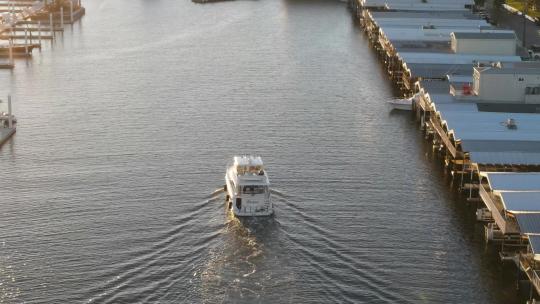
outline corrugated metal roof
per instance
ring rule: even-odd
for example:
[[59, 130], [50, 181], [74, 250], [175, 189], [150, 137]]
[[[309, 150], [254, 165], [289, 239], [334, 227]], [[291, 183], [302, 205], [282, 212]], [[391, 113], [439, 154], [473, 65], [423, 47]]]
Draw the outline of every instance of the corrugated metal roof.
[[452, 10], [457, 11], [465, 11], [467, 10], [464, 5], [457, 4], [451, 3], [440, 4], [424, 3], [413, 3], [412, 4], [398, 3], [395, 4], [387, 3], [385, 7], [389, 9], [395, 10], [399, 10], [408, 11], [406, 10], [415, 11], [448, 11]]
[[511, 151], [509, 152], [482, 152], [474, 151], [469, 153], [469, 158], [473, 163], [484, 164], [497, 164], [520, 165], [536, 165], [540, 164], [540, 153]]
[[364, 6], [379, 6], [379, 7], [387, 5], [396, 8], [399, 6], [405, 6], [407, 7], [423, 5], [429, 5], [430, 7], [439, 8], [442, 12], [448, 8], [457, 8], [464, 9], [464, 5], [472, 5], [474, 1], [464, 0], [453, 0], [452, 2], [444, 1], [431, 0], [427, 3], [421, 0], [361, 0], [361, 4]]
[[491, 189], [495, 191], [540, 191], [540, 173], [521, 173], [499, 172], [481, 172], [481, 175], [487, 177], [489, 184]]
[[449, 82], [444, 80], [440, 80], [422, 79], [420, 82], [420, 89], [423, 89], [425, 94], [426, 92], [432, 99], [432, 100], [436, 100], [441, 99], [443, 103], [447, 100], [451, 99], [453, 97], [448, 94], [449, 90]]
[[[500, 153], [501, 157], [505, 156], [509, 159], [501, 159], [501, 162], [486, 162], [490, 164], [515, 164], [511, 161], [515, 161], [521, 156], [526, 157], [525, 153], [539, 153], [540, 143], [536, 142], [525, 141], [499, 140], [501, 139], [493, 140], [488, 140], [476, 139], [474, 140], [465, 140], [460, 143], [465, 153], [466, 152], [472, 153], [483, 152], [493, 152]], [[503, 155], [502, 153], [508, 153], [507, 155]]]
[[[418, 63], [408, 62], [403, 66], [410, 71], [412, 77], [433, 78], [446, 78], [446, 75], [451, 74], [472, 74], [473, 66], [471, 62], [464, 64], [448, 64], [426, 63]], [[440, 53], [436, 54], [439, 55]]]
[[457, 39], [487, 39], [491, 40], [493, 39], [500, 40], [498, 39], [507, 40], [513, 40], [517, 39], [515, 33], [502, 32], [496, 33], [498, 32], [478, 32], [474, 33], [470, 32], [463, 32], [459, 31], [461, 32], [455, 32], [450, 35], [454, 35]]
[[446, 54], [432, 53], [410, 52], [404, 52], [398, 54], [401, 60], [407, 65], [411, 63], [436, 64], [448, 64], [452, 65], [457, 64], [472, 64], [476, 62], [494, 62], [503, 61], [514, 62], [521, 61], [521, 57], [517, 56], [484, 55], [478, 54]]
[[472, 20], [483, 20], [477, 15], [473, 14], [469, 11], [466, 12], [446, 11], [385, 11], [370, 11], [369, 13], [373, 19], [377, 20], [382, 19], [390, 19], [394, 18], [405, 19], [403, 18], [412, 19], [421, 19], [425, 18], [443, 20], [459, 20], [463, 19]]
[[[417, 27], [418, 28], [408, 28], [397, 25], [393, 27], [380, 27], [382, 28], [378, 31], [390, 41], [417, 40], [415, 41], [446, 41], [450, 42], [451, 38], [450, 34], [458, 29], [454, 27], [444, 28], [438, 28], [436, 27], [433, 29]], [[462, 32], [479, 33], [480, 29], [477, 27], [471, 27], [469, 28], [460, 28], [459, 31]], [[513, 33], [512, 31], [496, 29], [491, 30], [482, 30], [483, 32], [504, 33]]]
[[529, 235], [528, 238], [529, 238], [529, 242], [531, 249], [532, 253], [535, 255], [540, 254], [540, 235]]
[[378, 17], [373, 19], [379, 27], [384, 28], [396, 27], [413, 28], [419, 28], [423, 26], [433, 26], [436, 28], [454, 28], [456, 32], [464, 28], [476, 29], [480, 29], [480, 27], [486, 28], [496, 29], [484, 20], [478, 19], [479, 20], [461, 18], [459, 19], [451, 18], [453, 19], [440, 19], [436, 17], [432, 18], [419, 17], [417, 18], [398, 18]]
[[523, 74], [540, 74], [540, 62], [534, 61], [529, 61], [527, 62], [517, 62], [511, 63], [505, 62], [499, 67], [490, 67], [492, 66], [484, 67], [474, 67], [481, 74], [518, 74], [516, 73]]
[[540, 213], [524, 213], [522, 214], [515, 214], [515, 217], [517, 221], [520, 231], [523, 234], [539, 234], [540, 232]]
[[529, 213], [533, 212], [540, 213], [540, 192], [512, 192], [504, 191], [499, 193], [505, 210], [512, 213]]
[[[482, 164], [540, 165], [540, 115], [524, 113], [506, 113], [474, 112], [473, 106], [457, 103], [452, 103], [452, 99], [441, 102], [437, 99], [431, 98], [435, 103], [435, 108], [442, 117], [454, 139], [459, 140], [463, 151], [468, 152], [472, 162]], [[514, 118], [517, 124], [517, 129], [508, 129], [504, 123], [509, 118]]]
[[445, 111], [464, 112], [472, 112], [477, 111], [477, 108], [476, 104], [455, 103], [438, 103], [437, 107], [436, 108], [437, 111]]

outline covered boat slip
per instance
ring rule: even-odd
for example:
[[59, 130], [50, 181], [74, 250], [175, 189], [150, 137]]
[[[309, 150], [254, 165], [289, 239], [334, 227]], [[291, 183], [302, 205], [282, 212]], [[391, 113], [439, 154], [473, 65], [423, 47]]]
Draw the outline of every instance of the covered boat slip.
[[430, 0], [429, 2], [420, 0], [356, 0], [361, 8], [393, 10], [408, 10], [441, 11], [461, 11], [466, 10], [466, 6], [472, 6], [474, 1], [468, 0], [458, 0], [454, 1], [438, 0]]
[[[482, 112], [475, 102], [460, 100], [451, 95], [443, 93], [445, 88], [449, 87], [450, 83], [446, 81], [421, 81], [420, 86], [420, 101], [418, 105], [423, 113], [429, 128], [433, 129], [445, 144], [454, 158], [461, 152], [466, 154], [468, 160], [473, 164], [495, 166], [529, 166], [532, 168], [524, 171], [536, 170], [540, 163], [540, 114], [526, 113]], [[508, 122], [510, 118], [515, 124], [515, 128], [508, 128]], [[437, 93], [427, 93], [432, 91]]]
[[485, 205], [492, 213], [493, 219], [503, 234], [519, 234], [523, 235], [534, 234], [540, 234], [540, 173], [514, 173], [492, 172], [480, 172], [482, 178], [480, 188], [480, 196]]
[[495, 55], [460, 54], [439, 52], [422, 52], [422, 49], [415, 52], [398, 52], [391, 61], [392, 64], [388, 66], [389, 73], [402, 74], [402, 80], [406, 92], [413, 92], [414, 85], [418, 81], [426, 79], [435, 79], [442, 80], [447, 79], [447, 75], [471, 75], [473, 70], [473, 66], [480, 62], [496, 62], [500, 61], [511, 62], [518, 62], [522, 58], [518, 56]]
[[443, 26], [445, 25], [458, 24], [463, 21], [468, 25], [473, 27], [484, 26], [490, 26], [486, 21], [468, 11], [382, 11], [362, 10], [363, 23], [367, 30], [377, 30], [382, 27], [385, 27], [384, 22], [389, 22], [390, 26], [397, 24], [402, 24], [406, 26], [410, 23], [419, 27], [424, 25], [429, 26], [430, 24]]
[[526, 253], [519, 254], [519, 267], [527, 276], [537, 291], [540, 290], [540, 271], [536, 269], [536, 265], [540, 260], [540, 235], [532, 234], [528, 236], [529, 245]]
[[540, 191], [540, 173], [536, 172], [524, 173], [514, 173], [492, 172], [481, 172], [481, 176], [486, 178], [491, 191]]
[[404, 98], [414, 96], [412, 107], [415, 118], [434, 152], [442, 162], [454, 185], [467, 196], [466, 201], [477, 204], [477, 220], [485, 222], [486, 240], [501, 242], [500, 256], [502, 260], [513, 260], [525, 272], [540, 295], [539, 267], [523, 253], [530, 239], [531, 250], [540, 263], [540, 115], [539, 68], [529, 61], [521, 61], [515, 31], [495, 27], [465, 8], [471, 6], [474, 1], [414, 0], [350, 0], [369, 40], [394, 83]]
[[540, 213], [540, 192], [512, 192], [504, 191], [499, 193], [503, 206], [507, 211], [515, 214], [518, 213]]

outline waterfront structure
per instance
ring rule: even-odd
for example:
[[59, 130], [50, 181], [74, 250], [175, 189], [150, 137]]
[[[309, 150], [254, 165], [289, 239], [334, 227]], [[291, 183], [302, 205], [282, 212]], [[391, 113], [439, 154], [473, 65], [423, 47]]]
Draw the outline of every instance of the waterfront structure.
[[65, 24], [72, 24], [79, 19], [85, 14], [85, 10], [81, 4], [81, 0], [66, 0], [61, 4], [49, 1], [11, 1], [6, 4], [0, 4], [0, 11], [5, 11], [0, 18], [0, 40], [4, 40], [8, 42], [0, 45], [0, 57], [8, 57], [10, 62], [4, 63], [0, 63], [0, 68], [14, 68], [13, 56], [30, 57], [33, 49], [37, 48], [41, 49], [41, 42], [45, 39], [52, 40], [55, 36], [55, 32], [62, 32]]
[[524, 104], [540, 104], [540, 62], [526, 62], [500, 63], [482, 67], [475, 67], [473, 75], [474, 81], [474, 85], [472, 89], [472, 93], [484, 102], [499, 103]]
[[526, 279], [531, 281], [538, 296], [540, 292], [540, 266], [535, 263], [540, 253], [540, 63], [523, 61], [517, 51], [517, 40], [514, 31], [494, 27], [469, 11], [473, 1], [457, 1], [450, 3], [439, 1], [391, 0], [351, 0], [350, 4], [375, 51], [386, 68], [391, 80], [405, 97], [414, 95], [413, 112], [425, 136], [432, 144], [458, 189], [470, 203], [478, 204], [477, 218], [485, 223], [486, 240], [501, 244], [500, 256], [502, 261], [513, 261]]
[[459, 32], [453, 32], [450, 34], [451, 38], [451, 48], [454, 53], [463, 54], [505, 55], [509, 56], [516, 55], [517, 39], [515, 33], [511, 32], [487, 32], [483, 31], [479, 32], [465, 32], [461, 31]]

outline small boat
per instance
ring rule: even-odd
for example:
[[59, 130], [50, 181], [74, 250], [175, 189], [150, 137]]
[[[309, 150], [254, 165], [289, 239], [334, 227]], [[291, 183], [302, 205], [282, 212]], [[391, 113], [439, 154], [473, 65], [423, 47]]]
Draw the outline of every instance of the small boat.
[[11, 116], [11, 120], [13, 127], [17, 122], [17, 121], [16, 117], [5, 112], [0, 112], [0, 128], [5, 127], [9, 127], [9, 122], [10, 116]]
[[387, 102], [391, 105], [392, 109], [399, 110], [412, 110], [412, 107], [413, 97], [406, 99], [395, 99], [388, 101]]
[[412, 106], [413, 102], [418, 101], [419, 95], [420, 94], [415, 94], [415, 95], [409, 98], [401, 99], [394, 99], [386, 102], [393, 108], [391, 109], [400, 110], [405, 110], [409, 111], [412, 110]]
[[268, 216], [273, 214], [273, 205], [270, 198], [270, 182], [262, 161], [261, 157], [257, 156], [243, 155], [245, 156], [235, 156], [232, 163], [227, 166], [225, 178], [225, 183], [226, 199], [228, 206], [236, 216]]

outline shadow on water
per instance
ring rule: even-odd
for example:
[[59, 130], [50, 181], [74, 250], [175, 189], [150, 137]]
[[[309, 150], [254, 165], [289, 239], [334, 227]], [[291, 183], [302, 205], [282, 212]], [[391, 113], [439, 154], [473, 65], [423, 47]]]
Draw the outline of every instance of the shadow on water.
[[499, 257], [499, 245], [486, 243], [484, 236], [484, 223], [476, 221], [475, 211], [480, 207], [480, 203], [472, 202], [467, 202], [468, 193], [459, 193], [459, 180], [448, 174], [444, 164], [444, 158], [439, 156], [438, 152], [431, 143], [425, 140], [422, 132], [418, 130], [418, 126], [412, 115], [405, 123], [410, 124], [411, 129], [416, 132], [423, 156], [428, 161], [428, 165], [433, 175], [439, 182], [440, 193], [448, 198], [444, 200], [451, 203], [447, 206], [451, 211], [453, 225], [458, 228], [462, 238], [476, 261], [474, 263], [478, 272], [477, 277], [492, 290], [493, 303], [501, 303], [510, 304], [525, 303], [529, 293], [517, 289], [517, 268], [509, 263], [502, 263]]

